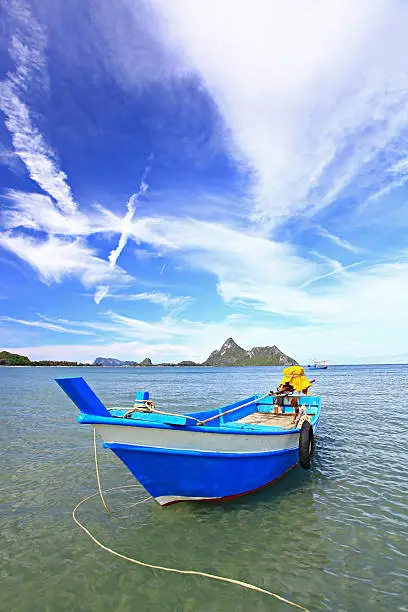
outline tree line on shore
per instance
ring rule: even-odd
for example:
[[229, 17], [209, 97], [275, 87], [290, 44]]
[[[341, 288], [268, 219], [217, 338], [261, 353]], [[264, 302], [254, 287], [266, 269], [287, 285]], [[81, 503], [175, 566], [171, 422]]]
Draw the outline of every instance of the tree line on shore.
[[0, 351], [0, 365], [15, 366], [90, 366], [90, 364], [73, 361], [53, 360], [48, 360], [32, 361], [27, 357], [22, 355], [11, 353], [7, 351]]

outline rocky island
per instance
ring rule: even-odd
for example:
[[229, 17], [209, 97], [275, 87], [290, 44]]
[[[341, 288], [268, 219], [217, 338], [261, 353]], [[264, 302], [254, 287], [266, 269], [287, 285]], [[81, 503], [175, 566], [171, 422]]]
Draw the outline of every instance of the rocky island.
[[182, 361], [178, 363], [165, 363], [153, 364], [149, 358], [144, 359], [141, 363], [130, 361], [121, 361], [117, 359], [99, 357], [94, 361], [93, 365], [109, 367], [121, 366], [140, 367], [158, 366], [167, 367], [197, 366], [280, 366], [297, 365], [297, 362], [291, 357], [284, 353], [276, 346], [255, 347], [249, 350], [246, 350], [238, 345], [232, 338], [228, 338], [223, 344], [219, 350], [214, 350], [206, 360], [202, 363], [197, 363], [193, 361]]
[[255, 347], [249, 350], [246, 350], [239, 346], [232, 338], [228, 338], [224, 343], [220, 350], [213, 351], [208, 358], [202, 365], [205, 366], [280, 366], [297, 365], [297, 363], [293, 358], [288, 356], [284, 353], [276, 346]]

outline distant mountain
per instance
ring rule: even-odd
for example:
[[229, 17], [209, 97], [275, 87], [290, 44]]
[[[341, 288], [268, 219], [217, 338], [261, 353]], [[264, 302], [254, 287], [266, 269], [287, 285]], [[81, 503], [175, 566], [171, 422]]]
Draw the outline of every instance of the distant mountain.
[[232, 338], [228, 338], [224, 343], [220, 350], [213, 351], [208, 358], [202, 365], [207, 366], [286, 366], [298, 363], [295, 360], [282, 352], [279, 348], [275, 346], [255, 347], [249, 350], [246, 350], [239, 346]]
[[127, 366], [136, 367], [156, 367], [160, 366], [165, 367], [188, 366], [197, 366], [202, 365], [191, 361], [182, 361], [179, 363], [165, 363], [153, 364], [151, 359], [147, 357], [139, 363], [134, 361], [124, 361], [113, 358], [109, 358], [99, 357], [94, 360], [92, 365], [96, 366], [113, 367], [123, 367]]
[[146, 358], [139, 363], [134, 361], [124, 361], [113, 358], [109, 358], [99, 357], [94, 360], [93, 365], [96, 366], [113, 367], [134, 366], [132, 367], [140, 366], [144, 367], [153, 366], [153, 364], [150, 358]]
[[138, 364], [141, 366], [151, 366], [153, 365], [151, 360], [150, 358], [146, 358]]
[[200, 366], [201, 364], [195, 362], [190, 360], [184, 360], [186, 361], [182, 361], [177, 364], [179, 366], [183, 366], [187, 367], [189, 366], [191, 367], [196, 366]]
[[112, 367], [129, 366], [134, 366], [139, 364], [137, 362], [127, 361], [122, 361], [118, 359], [113, 358], [109, 358], [99, 357], [94, 360], [93, 365], [98, 366]]
[[236, 344], [232, 338], [228, 338], [222, 346], [220, 350], [214, 350], [203, 364], [206, 366], [224, 366], [239, 365], [241, 362], [246, 360], [248, 356], [248, 352]]
[[123, 361], [116, 359], [99, 357], [95, 359], [93, 365], [98, 366], [112, 367], [135, 366], [149, 367], [160, 366], [167, 367], [174, 366], [282, 366], [292, 365], [297, 363], [294, 359], [288, 356], [275, 346], [255, 347], [249, 350], [246, 350], [239, 346], [232, 338], [228, 338], [224, 343], [220, 350], [213, 351], [206, 361], [200, 364], [188, 360], [177, 363], [167, 363], [153, 364], [150, 358], [146, 358], [139, 363], [131, 361]]

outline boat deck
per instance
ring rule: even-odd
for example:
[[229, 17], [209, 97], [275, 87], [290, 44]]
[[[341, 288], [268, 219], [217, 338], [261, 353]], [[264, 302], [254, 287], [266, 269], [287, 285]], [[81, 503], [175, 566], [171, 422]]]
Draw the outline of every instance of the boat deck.
[[238, 423], [260, 425], [271, 427], [279, 427], [284, 429], [288, 428], [289, 429], [293, 427], [291, 423], [294, 414], [282, 414], [276, 415], [272, 413], [255, 412], [240, 419], [235, 422]]

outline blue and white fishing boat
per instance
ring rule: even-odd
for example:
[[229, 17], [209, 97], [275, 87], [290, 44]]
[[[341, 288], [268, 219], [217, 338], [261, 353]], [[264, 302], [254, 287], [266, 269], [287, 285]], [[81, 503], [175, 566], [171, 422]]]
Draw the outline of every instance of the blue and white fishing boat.
[[281, 398], [279, 414], [275, 414], [274, 398], [270, 395], [255, 395], [223, 407], [186, 414], [167, 413], [156, 409], [147, 392], [137, 392], [134, 408], [117, 408], [108, 410], [98, 398], [83, 378], [59, 378], [57, 383], [80, 410], [79, 423], [93, 426], [102, 438], [104, 447], [111, 449], [157, 502], [162, 506], [182, 501], [217, 501], [234, 498], [260, 489], [272, 483], [299, 463], [307, 470], [311, 467], [314, 449], [314, 437], [319, 423], [321, 403], [318, 396], [298, 396], [299, 410], [295, 424], [290, 423], [295, 416], [290, 397]]
[[315, 361], [314, 360], [313, 365], [308, 365], [307, 368], [313, 370], [328, 369], [328, 365], [327, 360], [322, 360], [324, 361]]

